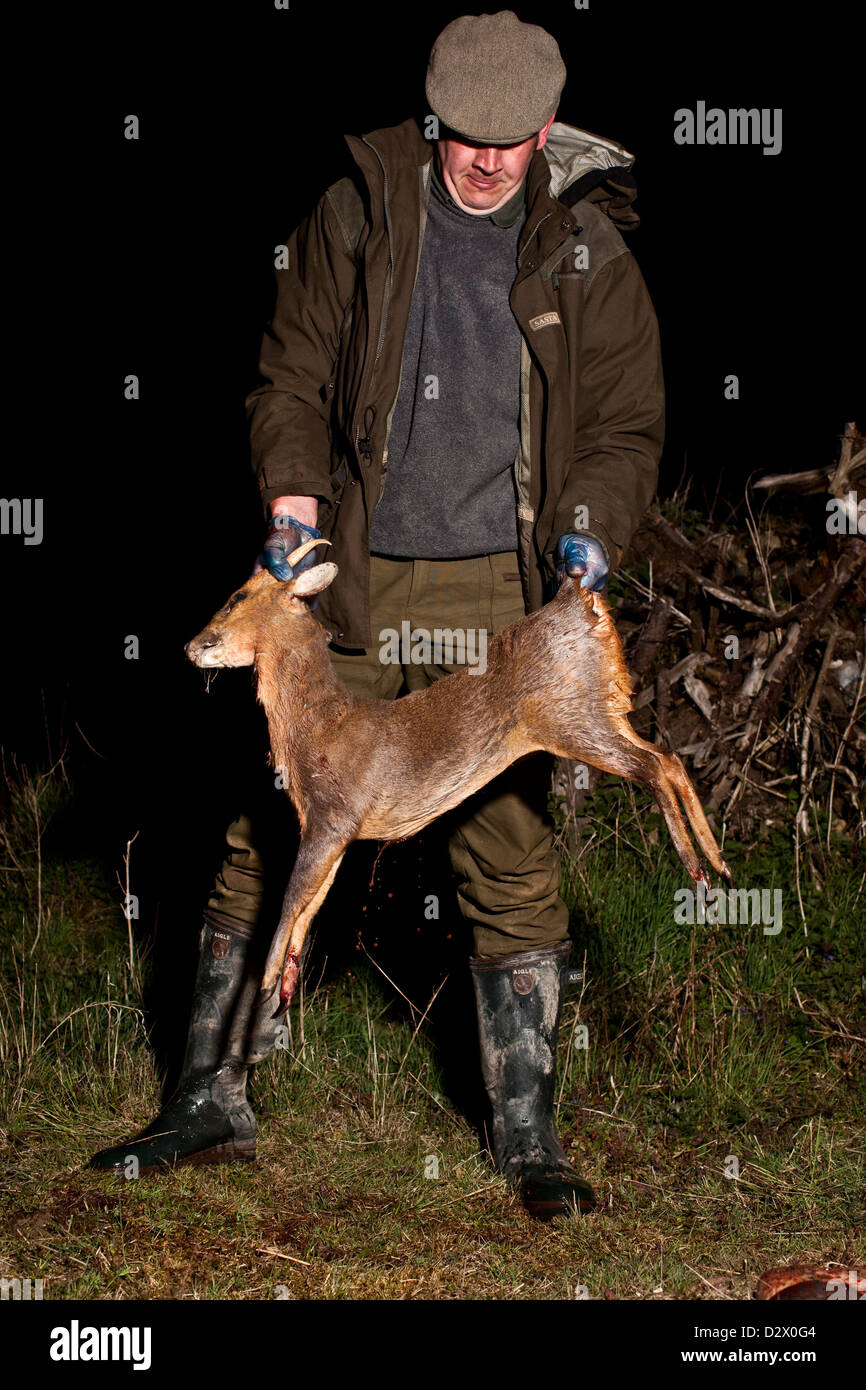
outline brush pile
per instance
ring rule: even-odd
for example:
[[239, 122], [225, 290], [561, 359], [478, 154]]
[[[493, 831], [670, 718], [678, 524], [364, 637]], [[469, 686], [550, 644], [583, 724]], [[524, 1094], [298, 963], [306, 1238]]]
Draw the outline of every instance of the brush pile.
[[[813, 849], [846, 839], [863, 849], [866, 839], [866, 531], [866, 440], [851, 423], [843, 431], [837, 462], [805, 472], [751, 477], [743, 500], [722, 523], [688, 510], [682, 495], [649, 510], [611, 587], [610, 598], [633, 678], [635, 730], [681, 755], [717, 828], [745, 843], [769, 835], [773, 826], [787, 828], [814, 868]], [[571, 768], [560, 766], [554, 788], [579, 821], [586, 793], [575, 789]], [[600, 775], [589, 771], [590, 791]]]

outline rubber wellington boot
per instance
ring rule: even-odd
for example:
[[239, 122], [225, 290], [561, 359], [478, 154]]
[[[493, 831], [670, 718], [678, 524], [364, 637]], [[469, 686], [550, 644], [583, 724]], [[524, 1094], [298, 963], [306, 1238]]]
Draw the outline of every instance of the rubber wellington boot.
[[591, 1186], [579, 1176], [568, 1160], [556, 1132], [553, 1119], [557, 1040], [564, 980], [570, 954], [569, 941], [556, 946], [494, 958], [474, 957], [470, 962], [477, 1004], [482, 1071], [492, 1110], [492, 1147], [496, 1167], [518, 1186], [526, 1208], [535, 1219], [548, 1220], [559, 1215], [577, 1215], [589, 1212], [598, 1204]]
[[202, 928], [198, 969], [186, 1050], [176, 1092], [153, 1122], [137, 1136], [93, 1155], [89, 1167], [124, 1172], [133, 1157], [139, 1173], [183, 1165], [254, 1160], [256, 1150], [256, 1121], [245, 1094], [249, 1066], [264, 1059], [274, 1048], [279, 1022], [265, 1021], [250, 1024], [252, 1004], [257, 996], [262, 970], [248, 960], [254, 929], [216, 912], [207, 911]]

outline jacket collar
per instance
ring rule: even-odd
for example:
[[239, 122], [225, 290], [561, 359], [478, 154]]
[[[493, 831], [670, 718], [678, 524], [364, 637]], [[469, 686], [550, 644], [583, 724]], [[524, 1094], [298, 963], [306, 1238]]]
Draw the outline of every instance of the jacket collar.
[[[553, 122], [542, 153], [548, 166], [550, 192], [556, 197], [577, 180], [592, 169], [631, 169], [635, 157], [619, 143], [561, 122]], [[361, 137], [347, 136], [347, 141], [354, 155], [359, 144], [367, 145], [378, 154], [386, 169], [395, 165], [409, 163], [417, 167], [427, 163], [432, 157], [431, 141], [425, 138], [415, 119], [409, 119], [397, 125], [378, 129]]]
[[431, 194], [438, 197], [440, 201], [454, 213], [468, 221], [487, 221], [503, 228], [511, 228], [518, 220], [525, 221], [526, 209], [526, 178], [505, 204], [495, 212], [482, 216], [467, 212], [456, 203], [439, 176], [434, 159], [431, 163]]
[[[521, 252], [534, 236], [539, 236], [539, 253], [546, 256], [576, 225], [573, 214], [557, 199], [579, 179], [598, 171], [630, 171], [635, 157], [619, 143], [561, 122], [553, 122], [544, 149], [535, 152], [529, 166], [526, 182], [527, 215], [520, 239]], [[432, 163], [432, 148], [415, 119], [411, 118], [399, 124], [374, 130], [360, 138], [349, 134], [345, 137], [351, 153], [366, 177], [372, 193], [384, 194], [386, 181], [390, 192], [400, 187], [408, 175], [417, 190], [420, 170]], [[626, 201], [631, 201], [634, 192], [626, 195]]]

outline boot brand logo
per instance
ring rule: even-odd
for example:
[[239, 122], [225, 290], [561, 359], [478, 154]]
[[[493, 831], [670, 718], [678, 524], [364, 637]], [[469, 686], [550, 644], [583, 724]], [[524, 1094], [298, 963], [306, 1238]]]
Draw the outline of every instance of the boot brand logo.
[[214, 957], [219, 958], [227, 956], [230, 949], [231, 939], [229, 934], [215, 931], [212, 940], [212, 953]]
[[513, 970], [513, 987], [516, 993], [524, 995], [531, 993], [534, 988], [536, 981], [535, 971], [527, 968], [518, 968]]

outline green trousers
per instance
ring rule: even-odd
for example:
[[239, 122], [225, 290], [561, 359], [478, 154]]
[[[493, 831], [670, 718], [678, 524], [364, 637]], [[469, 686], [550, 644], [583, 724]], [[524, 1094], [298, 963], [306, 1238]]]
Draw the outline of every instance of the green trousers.
[[[473, 927], [475, 955], [493, 957], [553, 945], [567, 938], [568, 911], [560, 896], [561, 866], [547, 805], [553, 758], [538, 753], [516, 763], [448, 815], [448, 846], [462, 915]], [[436, 657], [462, 656], [459, 647], [435, 646], [436, 628], [466, 634], [469, 663], [481, 664], [485, 638], [525, 615], [516, 553], [508, 553], [451, 561], [397, 560], [373, 555], [371, 567], [371, 611], [374, 645], [362, 652], [330, 647], [331, 662], [348, 688], [358, 696], [387, 699], [422, 688], [464, 667], [459, 661], [436, 665]], [[229, 825], [225, 859], [208, 902], [209, 910], [248, 925], [258, 925], [264, 897], [265, 877], [262, 845], [269, 809], [249, 806]], [[432, 657], [431, 665], [413, 660], [412, 643], [405, 638], [419, 629], [429, 632], [433, 650], [415, 648], [414, 655]]]

